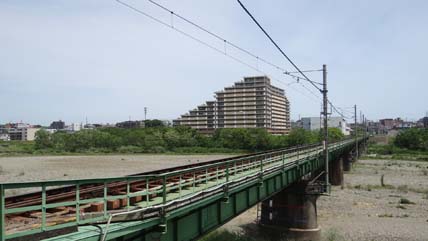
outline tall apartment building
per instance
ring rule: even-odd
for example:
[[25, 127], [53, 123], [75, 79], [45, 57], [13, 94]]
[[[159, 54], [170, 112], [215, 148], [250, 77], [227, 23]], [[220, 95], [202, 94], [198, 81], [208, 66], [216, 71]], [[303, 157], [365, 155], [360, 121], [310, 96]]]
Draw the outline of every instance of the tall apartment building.
[[222, 128], [263, 128], [273, 134], [288, 134], [291, 128], [289, 111], [289, 102], [285, 95], [284, 90], [271, 85], [269, 77], [263, 76], [257, 76], [255, 77], [245, 77], [243, 81], [237, 82], [232, 86], [224, 88], [225, 89], [214, 93], [215, 101], [208, 101], [204, 104], [199, 106], [188, 113], [173, 121], [173, 125], [182, 125], [189, 126], [198, 130], [204, 133], [212, 133], [215, 129]]

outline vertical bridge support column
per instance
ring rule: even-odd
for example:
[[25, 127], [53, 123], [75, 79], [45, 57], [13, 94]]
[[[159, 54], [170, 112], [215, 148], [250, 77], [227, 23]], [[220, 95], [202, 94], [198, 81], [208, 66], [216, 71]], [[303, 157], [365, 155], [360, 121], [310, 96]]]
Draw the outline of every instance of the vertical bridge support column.
[[342, 185], [344, 177], [343, 176], [343, 169], [344, 158], [342, 157], [332, 161], [329, 169], [330, 181], [331, 185], [337, 186]]
[[269, 199], [262, 202], [261, 217], [260, 224], [273, 231], [272, 235], [279, 235], [281, 239], [285, 237], [295, 240], [320, 240], [320, 229], [317, 223], [317, 214], [316, 201], [319, 195], [307, 194], [305, 191], [307, 184], [306, 182], [301, 182], [281, 191]]
[[347, 172], [351, 171], [352, 159], [351, 153], [345, 153], [342, 158], [343, 162], [343, 169], [346, 173]]

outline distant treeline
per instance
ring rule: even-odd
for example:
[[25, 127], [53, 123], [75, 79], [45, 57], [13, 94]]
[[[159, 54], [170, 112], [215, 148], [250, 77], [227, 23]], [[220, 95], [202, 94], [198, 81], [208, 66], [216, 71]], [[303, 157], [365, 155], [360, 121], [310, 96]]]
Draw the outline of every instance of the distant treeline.
[[[62, 153], [66, 152], [75, 153], [112, 153], [116, 152], [121, 153], [213, 153], [250, 152], [281, 148], [316, 143], [321, 142], [321, 135], [319, 131], [309, 131], [302, 129], [293, 129], [289, 135], [274, 135], [270, 134], [264, 129], [257, 129], [253, 128], [219, 129], [212, 135], [204, 135], [191, 128], [181, 126], [177, 127], [158, 126], [156, 127], [136, 128], [132, 129], [112, 128], [102, 128], [90, 130], [83, 130], [73, 133], [68, 133], [59, 131], [53, 134], [48, 133], [47, 131], [41, 130], [36, 134], [35, 147], [36, 152], [43, 153]], [[343, 135], [339, 129], [330, 127], [329, 132], [330, 141], [334, 141], [343, 138]]]
[[403, 131], [398, 134], [395, 138], [393, 142], [394, 145], [400, 148], [405, 148], [410, 150], [419, 151], [428, 151], [428, 128], [411, 128]]
[[368, 149], [368, 154], [390, 155], [393, 159], [407, 160], [405, 159], [428, 161], [428, 128], [411, 128], [400, 131], [395, 138], [390, 139], [389, 144], [377, 144], [372, 141]]

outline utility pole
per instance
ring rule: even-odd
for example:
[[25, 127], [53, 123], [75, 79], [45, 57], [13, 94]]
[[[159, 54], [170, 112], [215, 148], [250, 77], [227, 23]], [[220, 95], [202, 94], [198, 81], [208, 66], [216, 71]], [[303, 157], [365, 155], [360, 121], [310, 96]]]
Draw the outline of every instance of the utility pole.
[[358, 135], [357, 118], [357, 105], [354, 105], [354, 129], [355, 141], [356, 145], [355, 143], [356, 154], [356, 158], [358, 158]]
[[325, 174], [326, 188], [328, 193], [329, 191], [329, 171], [328, 142], [328, 112], [327, 83], [327, 67], [324, 63], [323, 68], [323, 88], [322, 92], [323, 96], [323, 106], [324, 126], [324, 141], [323, 145], [324, 147], [325, 167]]
[[366, 136], [366, 123], [365, 125], [366, 121], [364, 113], [362, 116], [363, 120], [363, 139], [364, 137], [363, 146], [363, 152], [364, 152], [366, 148], [366, 144], [365, 140]]
[[364, 134], [365, 140], [365, 151], [367, 151], [367, 149], [368, 143], [366, 138], [368, 138], [368, 121], [366, 117], [364, 116], [365, 123], [364, 128], [365, 128], [364, 130], [365, 136]]
[[145, 122], [147, 120], [146, 116], [147, 118], [147, 107], [144, 107], [144, 118]]

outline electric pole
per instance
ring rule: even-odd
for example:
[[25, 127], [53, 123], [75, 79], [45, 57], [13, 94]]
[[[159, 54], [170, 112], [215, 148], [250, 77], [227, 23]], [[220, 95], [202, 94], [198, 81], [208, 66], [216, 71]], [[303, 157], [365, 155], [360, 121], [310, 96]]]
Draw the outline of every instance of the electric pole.
[[355, 142], [356, 158], [358, 158], [358, 136], [357, 119], [357, 105], [354, 105], [354, 128]]
[[363, 121], [363, 139], [364, 137], [363, 146], [363, 152], [365, 151], [366, 145], [365, 141], [366, 135], [366, 126], [365, 128], [366, 124], [365, 116], [364, 114], [362, 115]]
[[144, 107], [144, 118], [145, 122], [147, 120], [146, 116], [147, 118], [147, 107]]
[[323, 96], [323, 106], [324, 126], [324, 141], [323, 145], [324, 149], [325, 165], [325, 174], [326, 188], [328, 193], [329, 191], [329, 171], [328, 140], [328, 112], [327, 83], [327, 68], [325, 64], [323, 66], [323, 88], [322, 92]]

